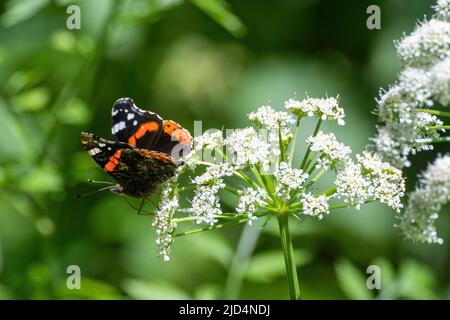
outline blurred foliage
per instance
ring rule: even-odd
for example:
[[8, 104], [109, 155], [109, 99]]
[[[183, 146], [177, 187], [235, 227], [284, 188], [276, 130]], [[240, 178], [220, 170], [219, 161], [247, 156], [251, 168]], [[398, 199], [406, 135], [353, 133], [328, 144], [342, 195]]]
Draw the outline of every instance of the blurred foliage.
[[[117, 98], [127, 96], [167, 118], [175, 119], [192, 131], [194, 120], [203, 120], [203, 129], [243, 126], [247, 112], [269, 102], [279, 108], [287, 97], [339, 95], [347, 115], [347, 127], [335, 128], [337, 136], [358, 151], [362, 150], [374, 132], [374, 100], [379, 88], [392, 82], [399, 68], [392, 41], [412, 29], [416, 20], [429, 12], [432, 1], [414, 0], [376, 0], [382, 11], [382, 30], [372, 31], [365, 28], [367, 6], [375, 1], [332, 1], [144, 0], [54, 0], [11, 0], [0, 2], [0, 259], [0, 299], [83, 299], [208, 299], [225, 298], [283, 299], [288, 298], [276, 222], [270, 220], [263, 230], [249, 234], [248, 228], [238, 227], [180, 238], [175, 241], [172, 262], [165, 263], [158, 259], [150, 217], [140, 216], [120, 197], [107, 193], [76, 200], [73, 195], [92, 190], [86, 179], [108, 179], [83, 150], [79, 142], [79, 131], [95, 132], [105, 137], [110, 136], [110, 107]], [[450, 215], [442, 215], [438, 228], [447, 242], [442, 246], [416, 245], [402, 240], [394, 225], [393, 212], [383, 206], [371, 205], [361, 212], [349, 209], [334, 212], [321, 222], [292, 220], [293, 231], [303, 298], [349, 299], [384, 298], [450, 298]], [[366, 286], [366, 267], [375, 263], [382, 268], [382, 290], [370, 292]], [[74, 264], [81, 267], [82, 290], [66, 290], [66, 267]], [[66, 7], [74, 3], [81, 7], [81, 30], [66, 30]], [[416, 173], [423, 169], [430, 157], [421, 153], [408, 171], [408, 185], [414, 186]], [[303, 138], [311, 128], [306, 125]]]

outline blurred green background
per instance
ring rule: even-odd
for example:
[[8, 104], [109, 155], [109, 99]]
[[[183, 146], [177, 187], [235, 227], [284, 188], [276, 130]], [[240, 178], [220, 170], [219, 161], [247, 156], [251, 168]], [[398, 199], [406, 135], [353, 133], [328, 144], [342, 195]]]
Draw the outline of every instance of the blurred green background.
[[[290, 97], [340, 95], [346, 115], [346, 127], [329, 126], [342, 141], [361, 151], [375, 131], [376, 116], [372, 112], [379, 89], [393, 82], [400, 68], [392, 41], [413, 30], [416, 20], [431, 12], [432, 1], [417, 0], [349, 1], [167, 0], [80, 1], [17, 0], [0, 3], [0, 299], [173, 299], [177, 298], [214, 299], [222, 298], [287, 299], [288, 293], [276, 222], [271, 220], [263, 230], [241, 226], [175, 239], [171, 263], [164, 263], [157, 255], [151, 217], [138, 216], [121, 197], [106, 192], [82, 199], [74, 199], [75, 194], [93, 190], [87, 179], [109, 179], [81, 147], [78, 136], [82, 130], [110, 138], [110, 108], [117, 97], [133, 97], [137, 105], [148, 108], [193, 130], [193, 120], [202, 120], [204, 128], [233, 128], [246, 125], [246, 114], [264, 103], [282, 109], [283, 101]], [[443, 212], [437, 227], [445, 241], [445, 245], [418, 245], [405, 241], [394, 227], [394, 213], [386, 207], [376, 204], [365, 206], [361, 212], [352, 209], [335, 211], [322, 221], [292, 221], [302, 295], [307, 299], [424, 298], [450, 298], [450, 214]], [[407, 171], [409, 189], [415, 187], [415, 177], [437, 153], [449, 147], [442, 145], [434, 153], [420, 154]], [[382, 272], [382, 290], [372, 292], [366, 288], [366, 268], [372, 264], [380, 265]], [[82, 290], [66, 290], [66, 268], [70, 265], [80, 265]], [[381, 30], [368, 30], [366, 9], [372, 3], [381, 7]], [[67, 30], [68, 4], [78, 4], [81, 9], [81, 30]], [[306, 135], [312, 124], [303, 127]]]

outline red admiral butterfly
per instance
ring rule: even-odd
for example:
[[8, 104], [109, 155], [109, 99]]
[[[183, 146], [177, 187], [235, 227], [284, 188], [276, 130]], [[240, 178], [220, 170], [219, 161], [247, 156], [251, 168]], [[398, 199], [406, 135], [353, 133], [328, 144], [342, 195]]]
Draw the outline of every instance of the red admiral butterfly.
[[164, 120], [155, 113], [138, 108], [130, 98], [121, 98], [116, 101], [112, 108], [112, 133], [115, 141], [110, 141], [89, 133], [81, 132], [81, 141], [88, 153], [118, 184], [111, 189], [111, 191], [143, 199], [152, 194], [159, 185], [173, 176], [177, 167], [182, 164], [181, 158], [191, 151], [192, 137], [188, 131], [172, 120]]

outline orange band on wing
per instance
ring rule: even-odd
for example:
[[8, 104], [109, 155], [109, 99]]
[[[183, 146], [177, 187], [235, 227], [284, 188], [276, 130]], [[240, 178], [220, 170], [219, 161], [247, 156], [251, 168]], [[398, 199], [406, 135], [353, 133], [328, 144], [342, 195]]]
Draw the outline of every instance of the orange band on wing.
[[190, 144], [192, 142], [192, 138], [188, 131], [182, 127], [182, 126], [175, 122], [171, 120], [168, 120], [164, 121], [164, 133], [173, 137], [176, 137], [180, 143]]
[[121, 155], [121, 150], [117, 150], [113, 156], [109, 157], [109, 162], [104, 166], [104, 170], [108, 172], [110, 172], [114, 171], [115, 167], [119, 164], [119, 160]]
[[152, 122], [148, 122], [141, 124], [141, 125], [137, 131], [128, 139], [128, 144], [135, 146], [138, 139], [142, 138], [147, 132], [157, 132], [159, 128], [160, 127], [158, 123], [154, 121], [150, 121]]

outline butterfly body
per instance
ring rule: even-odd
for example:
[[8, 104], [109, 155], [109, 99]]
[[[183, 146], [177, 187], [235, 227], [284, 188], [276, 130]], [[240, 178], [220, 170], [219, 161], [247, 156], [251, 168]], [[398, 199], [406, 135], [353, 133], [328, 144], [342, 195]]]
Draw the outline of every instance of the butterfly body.
[[192, 139], [189, 132], [176, 123], [170, 120], [163, 121], [157, 114], [139, 109], [130, 98], [123, 98], [116, 101], [112, 110], [112, 132], [116, 141], [107, 140], [90, 133], [81, 132], [81, 142], [90, 155], [118, 184], [111, 191], [138, 198], [145, 198], [153, 193], [161, 183], [165, 182], [174, 175], [177, 168], [182, 162], [181, 158], [189, 152]]

